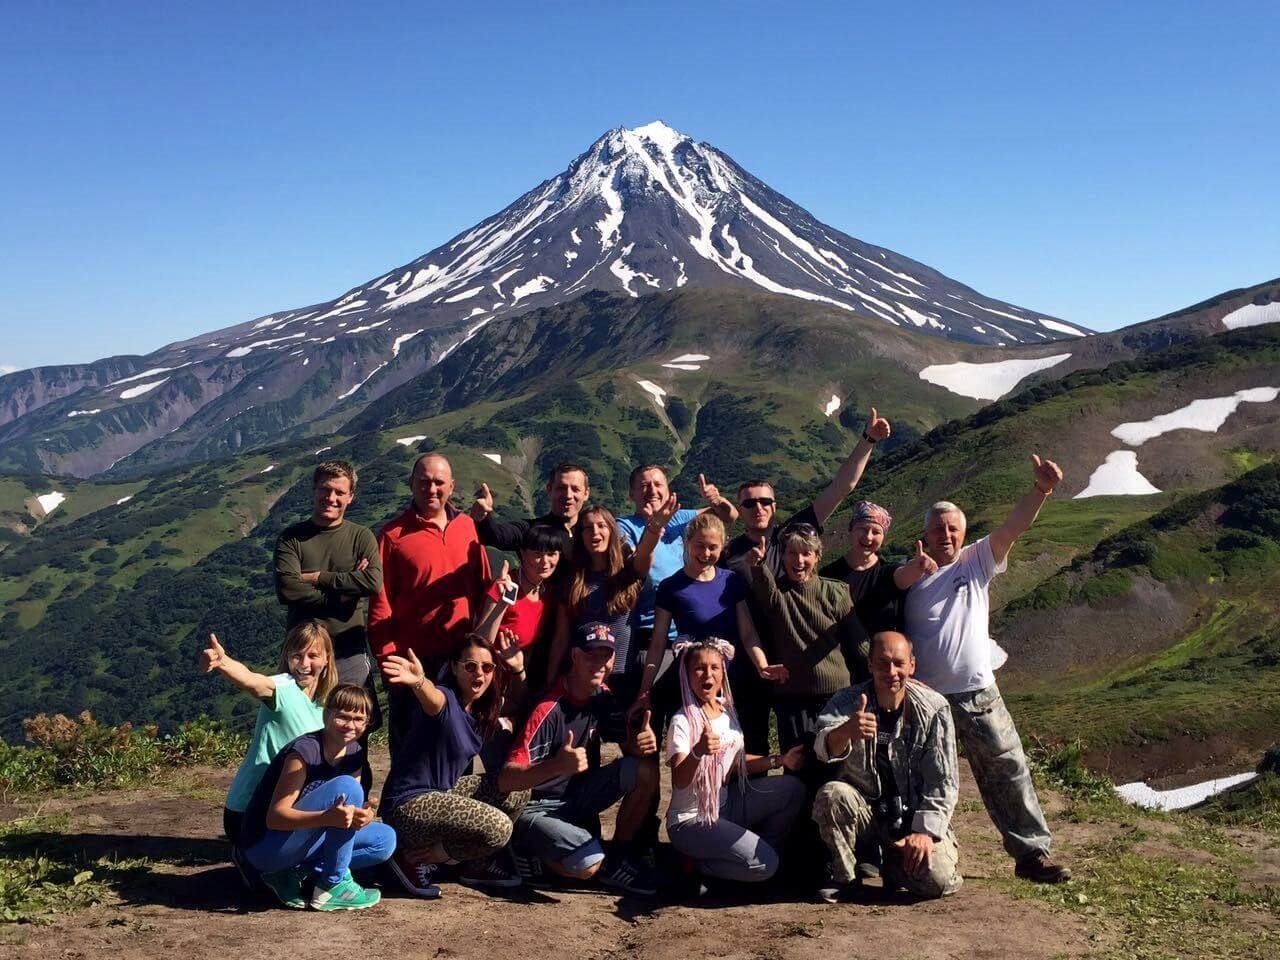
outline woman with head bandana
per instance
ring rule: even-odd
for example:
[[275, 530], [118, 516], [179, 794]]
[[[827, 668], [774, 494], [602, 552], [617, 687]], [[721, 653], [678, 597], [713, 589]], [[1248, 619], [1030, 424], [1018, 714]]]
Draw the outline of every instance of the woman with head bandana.
[[778, 768], [797, 769], [804, 763], [803, 749], [799, 744], [783, 755], [757, 756], [746, 754], [726, 669], [735, 654], [732, 643], [713, 637], [693, 642], [682, 637], [675, 645], [683, 706], [670, 720], [665, 757], [672, 771], [672, 793], [667, 818], [668, 833], [674, 848], [694, 860], [701, 874], [724, 880], [747, 882], [767, 880], [777, 871], [778, 851], [801, 808], [806, 791], [798, 778], [758, 776]]
[[893, 520], [888, 511], [873, 502], [860, 501], [854, 507], [849, 523], [850, 545], [847, 553], [821, 569], [820, 576], [848, 583], [857, 618], [866, 634], [864, 641], [880, 631], [901, 631], [901, 605], [907, 589], [918, 580], [937, 570], [937, 564], [925, 554], [921, 543], [917, 542], [913, 558], [903, 564], [895, 565], [882, 562], [879, 553]]

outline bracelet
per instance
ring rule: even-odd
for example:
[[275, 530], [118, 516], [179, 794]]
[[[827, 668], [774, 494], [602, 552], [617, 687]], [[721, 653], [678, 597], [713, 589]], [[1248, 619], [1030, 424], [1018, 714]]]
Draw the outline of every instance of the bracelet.
[[871, 445], [875, 445], [878, 441], [869, 435], [865, 429], [862, 433], [862, 439]]
[[769, 770], [775, 770], [779, 768], [781, 759], [779, 755], [770, 754], [768, 758], [769, 766]]
[[1033, 483], [1033, 485], [1038, 492], [1047, 497], [1052, 495], [1053, 491], [1052, 488], [1047, 491], [1040, 487], [1039, 483]]
[[426, 680], [425, 673], [413, 686], [411, 689], [414, 691], [420, 690], [423, 686]]

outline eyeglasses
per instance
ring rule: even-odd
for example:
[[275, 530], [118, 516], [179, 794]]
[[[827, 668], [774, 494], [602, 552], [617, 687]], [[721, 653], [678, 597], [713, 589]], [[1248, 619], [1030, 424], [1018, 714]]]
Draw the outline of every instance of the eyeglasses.
[[495, 664], [491, 662], [482, 662], [472, 659], [470, 660], [460, 661], [462, 667], [469, 673], [482, 673], [487, 676], [493, 673], [495, 669]]
[[739, 506], [750, 509], [758, 506], [763, 507], [772, 507], [776, 502], [775, 498], [765, 497], [746, 498], [740, 502]]

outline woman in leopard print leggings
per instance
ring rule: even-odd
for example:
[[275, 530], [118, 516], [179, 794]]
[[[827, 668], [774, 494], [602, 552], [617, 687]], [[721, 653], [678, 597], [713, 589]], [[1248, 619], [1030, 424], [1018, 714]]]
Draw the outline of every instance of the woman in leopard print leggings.
[[501, 735], [500, 717], [507, 681], [524, 670], [519, 646], [501, 637], [499, 662], [482, 638], [470, 634], [456, 650], [439, 684], [428, 679], [418, 658], [410, 651], [408, 659], [392, 655], [383, 663], [383, 674], [389, 684], [410, 688], [421, 707], [400, 749], [394, 754], [380, 809], [381, 816], [397, 833], [397, 851], [390, 864], [393, 872], [408, 892], [428, 899], [441, 895], [435, 882], [441, 863], [463, 863], [460, 879], [473, 885], [516, 886], [520, 879], [496, 856], [509, 842], [514, 820], [528, 799], [527, 792], [501, 796], [496, 789], [496, 774], [470, 775], [465, 772], [490, 739]]

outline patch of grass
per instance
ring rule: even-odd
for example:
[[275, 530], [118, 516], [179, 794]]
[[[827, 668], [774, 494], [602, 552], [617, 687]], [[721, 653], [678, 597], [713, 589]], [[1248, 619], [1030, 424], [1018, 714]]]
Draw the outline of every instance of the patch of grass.
[[1196, 810], [1196, 816], [1213, 825], [1221, 827], [1260, 829], [1280, 837], [1280, 774], [1266, 773], [1243, 789], [1226, 792], [1218, 795], [1209, 802]]
[[1073, 858], [1074, 881], [1061, 886], [1039, 886], [998, 879], [1014, 895], [1046, 902], [1092, 918], [1108, 932], [1108, 947], [1098, 955], [1117, 958], [1169, 958], [1212, 957], [1216, 960], [1252, 960], [1275, 950], [1275, 934], [1250, 921], [1259, 911], [1280, 918], [1280, 894], [1273, 888], [1252, 889], [1242, 885], [1234, 869], [1223, 864], [1193, 865], [1136, 846], [1148, 836], [1140, 826], [1129, 826], [1111, 839], [1080, 849]]
[[101, 902], [107, 895], [107, 888], [84, 863], [78, 863], [47, 850], [35, 851], [23, 840], [31, 834], [47, 834], [56, 823], [48, 819], [31, 818], [0, 824], [0, 923], [49, 922], [54, 914], [68, 912]]
[[219, 723], [202, 718], [182, 725], [173, 735], [159, 736], [154, 726], [136, 730], [128, 723], [113, 727], [98, 724], [87, 711], [74, 720], [60, 714], [51, 717], [43, 714], [22, 723], [32, 746], [10, 746], [0, 742], [0, 786], [6, 793], [19, 794], [59, 787], [121, 787], [141, 783], [162, 770], [203, 764], [225, 766], [239, 761], [248, 747], [244, 737], [228, 734]]

